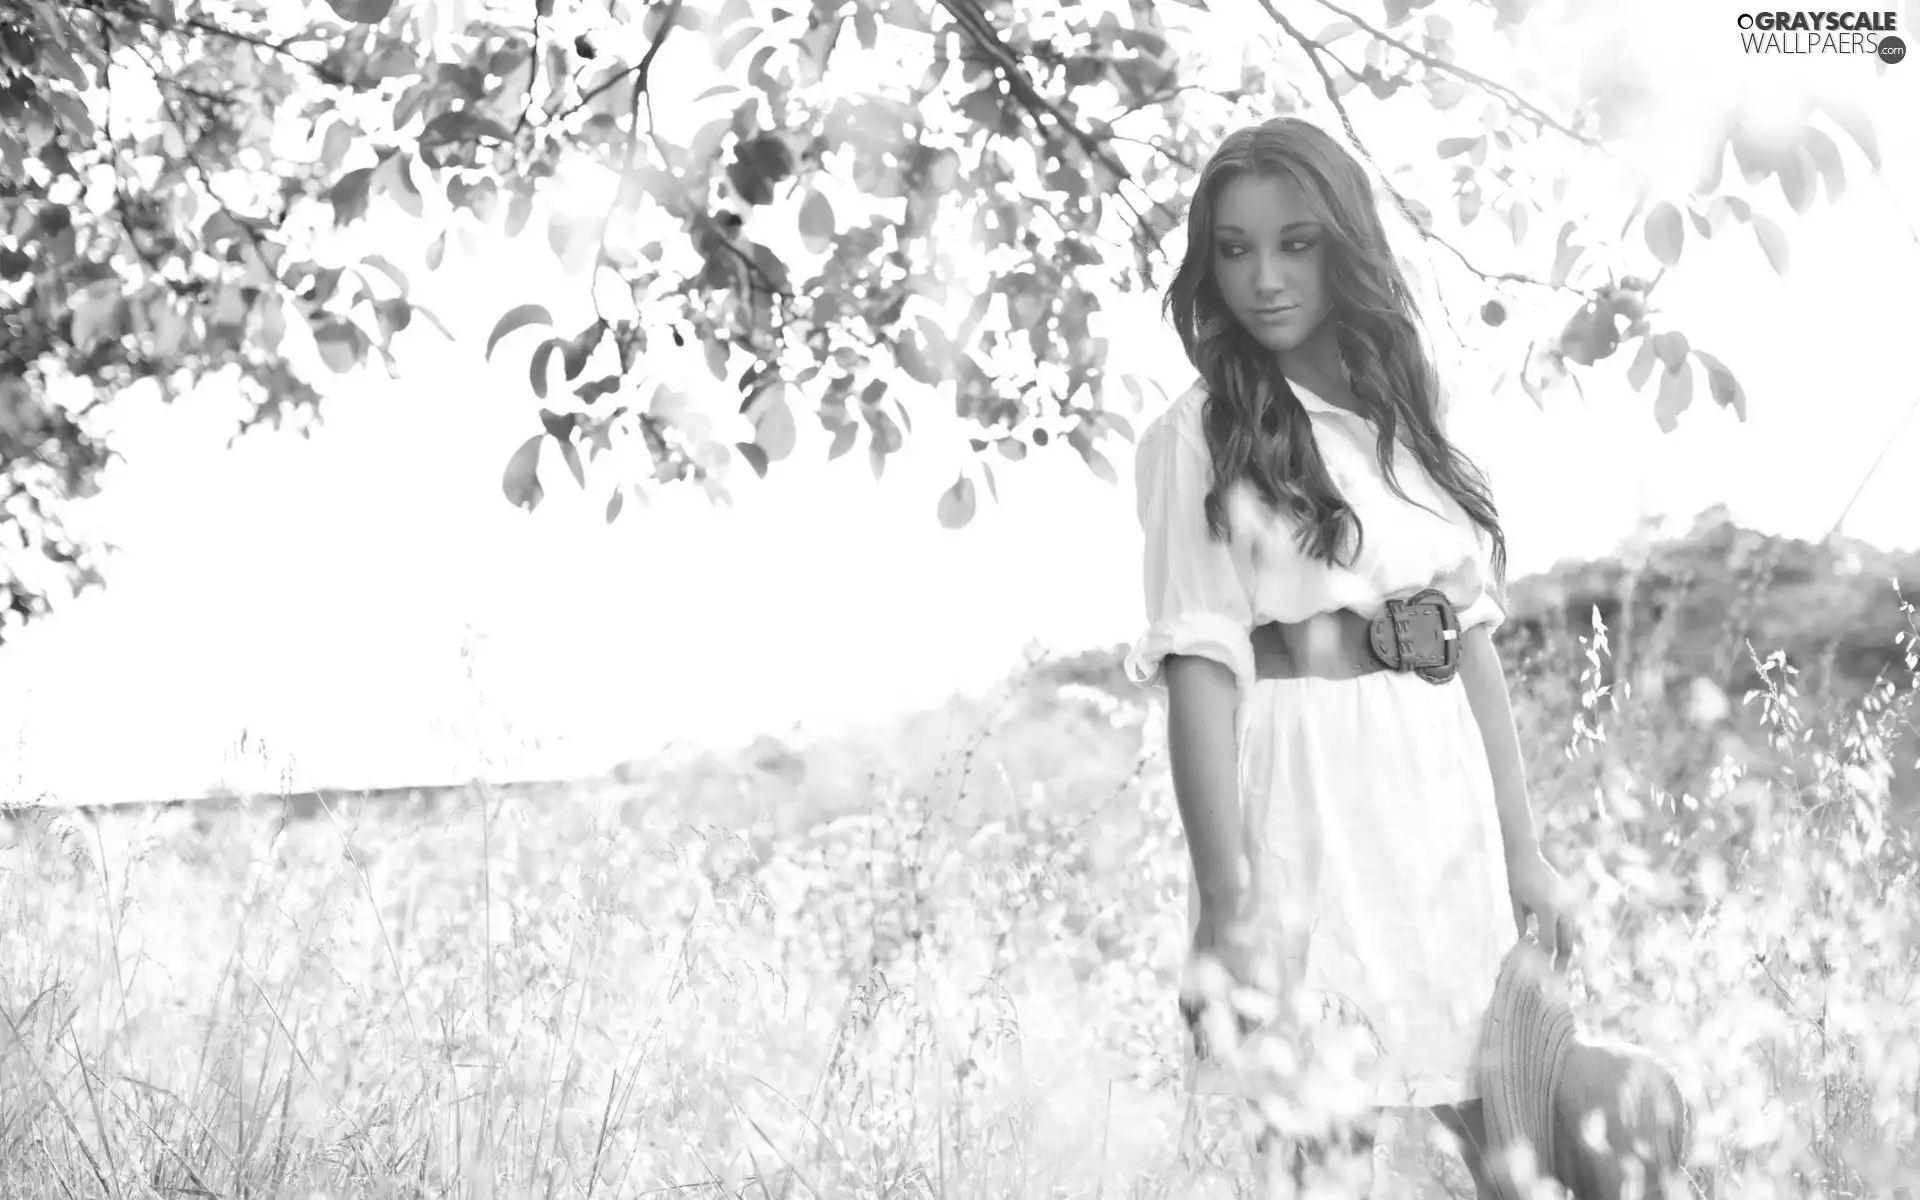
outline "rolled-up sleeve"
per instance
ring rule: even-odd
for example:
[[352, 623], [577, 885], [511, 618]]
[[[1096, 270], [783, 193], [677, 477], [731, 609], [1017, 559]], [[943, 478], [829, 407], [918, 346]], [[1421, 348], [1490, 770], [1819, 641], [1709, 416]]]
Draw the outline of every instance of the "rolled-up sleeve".
[[1506, 588], [1494, 577], [1491, 564], [1489, 540], [1484, 532], [1473, 526], [1477, 541], [1475, 562], [1481, 582], [1480, 592], [1477, 598], [1458, 613], [1462, 632], [1484, 625], [1490, 635], [1504, 622], [1507, 606]]
[[1202, 506], [1211, 480], [1211, 462], [1201, 436], [1178, 425], [1171, 412], [1144, 430], [1136, 455], [1137, 508], [1144, 535], [1143, 574], [1147, 628], [1124, 661], [1127, 675], [1137, 686], [1165, 687], [1164, 660], [1170, 653], [1204, 657], [1229, 667], [1243, 692], [1254, 680], [1252, 604], [1228, 543], [1211, 538]]
[[1482, 626], [1487, 626], [1490, 635], [1505, 621], [1505, 611], [1501, 602], [1502, 598], [1492, 586], [1483, 589], [1479, 598], [1459, 614], [1461, 628], [1463, 632]]

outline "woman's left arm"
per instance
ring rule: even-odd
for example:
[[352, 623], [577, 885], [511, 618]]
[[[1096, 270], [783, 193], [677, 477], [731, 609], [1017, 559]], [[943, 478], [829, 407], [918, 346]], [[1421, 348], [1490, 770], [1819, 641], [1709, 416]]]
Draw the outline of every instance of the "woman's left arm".
[[1529, 799], [1524, 767], [1504, 671], [1487, 625], [1481, 624], [1463, 632], [1459, 673], [1483, 740], [1492, 777], [1504, 849], [1509, 864], [1540, 855]]
[[1523, 762], [1504, 671], [1488, 625], [1481, 623], [1464, 632], [1459, 673], [1485, 746], [1492, 779], [1516, 924], [1523, 934], [1529, 913], [1538, 918], [1539, 941], [1557, 966], [1569, 962], [1575, 934], [1572, 893], [1567, 883], [1544, 858], [1535, 828]]

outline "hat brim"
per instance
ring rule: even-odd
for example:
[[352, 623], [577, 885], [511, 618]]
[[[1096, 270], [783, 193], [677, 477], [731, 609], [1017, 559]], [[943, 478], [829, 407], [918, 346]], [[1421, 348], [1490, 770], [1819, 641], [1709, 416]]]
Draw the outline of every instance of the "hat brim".
[[1557, 1077], [1563, 1069], [1576, 1032], [1574, 1013], [1555, 987], [1550, 963], [1541, 949], [1524, 937], [1511, 949], [1503, 961], [1486, 1017], [1478, 1064], [1489, 1161], [1486, 1165], [1502, 1200], [1528, 1200], [1516, 1176], [1515, 1151], [1524, 1146], [1530, 1150], [1534, 1177], [1549, 1177], [1555, 1153], [1553, 1099]]

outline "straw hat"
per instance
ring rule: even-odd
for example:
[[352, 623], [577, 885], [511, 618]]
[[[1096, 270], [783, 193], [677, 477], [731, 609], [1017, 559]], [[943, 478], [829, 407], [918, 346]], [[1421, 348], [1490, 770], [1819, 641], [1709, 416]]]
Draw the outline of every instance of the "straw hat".
[[1525, 1200], [1532, 1194], [1519, 1181], [1529, 1175], [1523, 1164], [1531, 1151], [1532, 1175], [1555, 1180], [1577, 1200], [1615, 1200], [1633, 1193], [1646, 1198], [1689, 1193], [1661, 1190], [1662, 1179], [1683, 1169], [1691, 1117], [1672, 1074], [1655, 1058], [1637, 1047], [1583, 1036], [1542, 949], [1523, 938], [1505, 958], [1487, 1018], [1479, 1062], [1480, 1088], [1486, 1125], [1488, 1166], [1502, 1200]]

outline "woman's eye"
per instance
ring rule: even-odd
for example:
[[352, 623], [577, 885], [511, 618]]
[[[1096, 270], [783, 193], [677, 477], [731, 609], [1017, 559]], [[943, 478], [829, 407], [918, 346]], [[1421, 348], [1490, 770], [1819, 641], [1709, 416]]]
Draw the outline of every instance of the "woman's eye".
[[1297, 239], [1284, 244], [1283, 249], [1290, 253], [1303, 254], [1311, 251], [1317, 243], [1312, 239]]
[[1219, 251], [1222, 257], [1229, 259], [1236, 259], [1244, 254], [1244, 248], [1237, 246], [1222, 246]]

